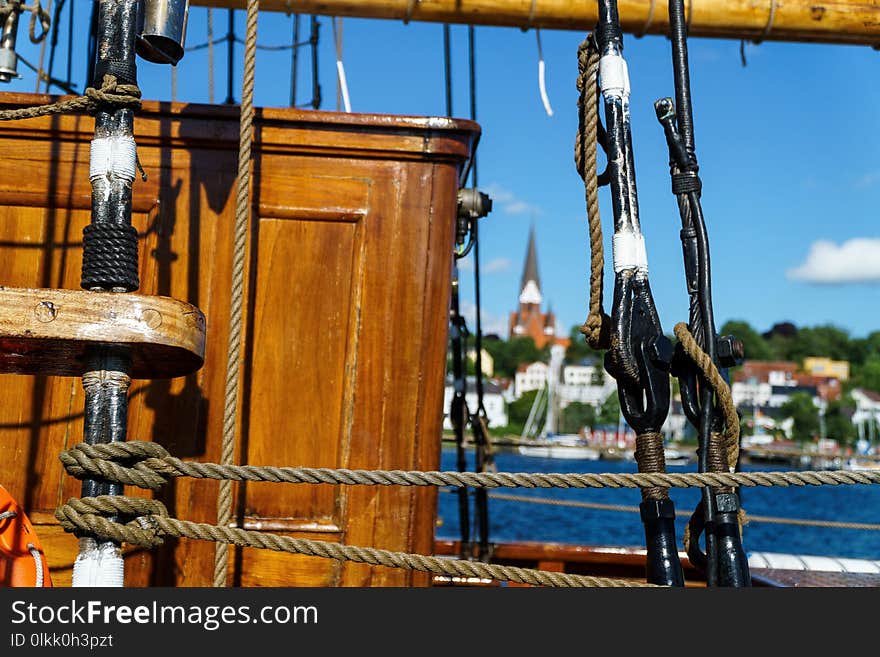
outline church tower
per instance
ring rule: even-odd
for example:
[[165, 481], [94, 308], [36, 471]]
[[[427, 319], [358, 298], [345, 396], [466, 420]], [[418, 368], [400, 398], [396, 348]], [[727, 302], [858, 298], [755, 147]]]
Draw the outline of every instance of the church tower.
[[561, 340], [556, 337], [555, 328], [555, 317], [552, 312], [542, 313], [541, 308], [543, 301], [543, 296], [541, 291], [534, 226], [530, 230], [518, 301], [518, 310], [510, 314], [509, 327], [509, 337], [532, 337], [539, 350], [547, 344], [565, 344], [568, 340]]

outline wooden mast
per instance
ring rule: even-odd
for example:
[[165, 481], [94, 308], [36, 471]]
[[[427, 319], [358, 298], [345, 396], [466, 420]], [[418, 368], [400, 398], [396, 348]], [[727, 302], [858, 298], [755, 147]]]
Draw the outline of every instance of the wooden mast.
[[[830, 2], [819, 0], [691, 0], [687, 3], [689, 34], [695, 37], [814, 42], [878, 46], [880, 42], [880, 3], [869, 0], [837, 0]], [[420, 21], [586, 31], [592, 29], [598, 18], [598, 3], [581, 0], [445, 0], [261, 0], [261, 10], [400, 20]], [[618, 0], [623, 31], [638, 34], [668, 34], [668, 3], [660, 0]], [[193, 5], [243, 9], [245, 0], [190, 0]]]

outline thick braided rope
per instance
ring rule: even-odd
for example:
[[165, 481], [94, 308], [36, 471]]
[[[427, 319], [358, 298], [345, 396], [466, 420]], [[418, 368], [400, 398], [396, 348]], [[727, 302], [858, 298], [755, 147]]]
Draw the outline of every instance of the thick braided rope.
[[580, 92], [578, 103], [579, 126], [575, 142], [574, 156], [577, 171], [584, 181], [591, 257], [590, 268], [588, 317], [580, 329], [593, 349], [608, 349], [609, 321], [603, 310], [603, 290], [604, 252], [598, 194], [596, 137], [598, 120], [597, 78], [598, 74], [599, 54], [594, 46], [592, 38], [588, 36], [578, 48], [578, 69], [577, 88]]
[[[678, 488], [738, 486], [751, 487], [772, 487], [874, 484], [880, 483], [880, 470], [823, 471], [665, 473], [533, 473], [381, 470], [360, 470], [300, 467], [280, 467], [187, 462], [171, 456], [158, 443], [130, 441], [125, 443], [95, 445], [79, 444], [61, 453], [60, 458], [68, 473], [77, 478], [99, 477], [108, 481], [158, 490], [168, 478], [185, 476], [202, 479], [285, 483], [402, 486], [444, 486], [494, 488], [562, 488], [568, 489], [609, 488], [621, 489], [651, 487]], [[116, 463], [113, 459], [126, 461], [141, 460], [129, 467]]]
[[[267, 533], [179, 520], [167, 516], [167, 512], [160, 502], [115, 496], [100, 496], [94, 498], [72, 499], [57, 510], [55, 515], [64, 529], [71, 532], [87, 532], [105, 540], [125, 542], [150, 548], [161, 544], [164, 535], [211, 541], [243, 547], [266, 549], [373, 565], [412, 570], [456, 577], [477, 577], [549, 587], [642, 587], [651, 585], [632, 581], [568, 574], [450, 559], [321, 541], [293, 538]], [[133, 516], [133, 520], [126, 524], [111, 521], [100, 514]]]
[[[228, 343], [221, 455], [221, 464], [231, 464], [234, 459], [240, 376], [241, 349], [243, 324], [244, 277], [249, 219], [249, 193], [252, 138], [254, 83], [259, 0], [248, 0], [247, 8], [242, 100], [240, 110], [240, 138], [237, 183], [237, 192], [228, 330]], [[223, 480], [218, 490], [217, 523], [222, 526], [228, 525], [232, 514], [232, 489], [231, 482]], [[218, 543], [216, 552], [213, 585], [220, 588], [226, 585], [228, 569], [228, 546], [224, 543]]]
[[115, 76], [105, 74], [100, 90], [90, 87], [86, 89], [83, 96], [50, 104], [12, 109], [0, 110], [0, 121], [6, 121], [33, 118], [55, 114], [89, 111], [93, 111], [100, 103], [111, 103], [136, 109], [140, 107], [141, 92], [136, 85], [128, 85], [118, 84]]
[[692, 359], [716, 394], [724, 417], [725, 428], [723, 434], [728, 468], [734, 468], [738, 460], [740, 427], [739, 419], [729, 386], [724, 380], [711, 358], [701, 349], [685, 323], [679, 322], [674, 327], [674, 333], [688, 357]]
[[[501, 500], [524, 503], [605, 511], [633, 513], [640, 513], [640, 508], [636, 506], [546, 498], [500, 493], [489, 493], [489, 498]], [[816, 519], [806, 519], [746, 514], [743, 518], [743, 524], [756, 523], [777, 524], [797, 526], [876, 531], [880, 531], [880, 524], [849, 521], [835, 521]]]

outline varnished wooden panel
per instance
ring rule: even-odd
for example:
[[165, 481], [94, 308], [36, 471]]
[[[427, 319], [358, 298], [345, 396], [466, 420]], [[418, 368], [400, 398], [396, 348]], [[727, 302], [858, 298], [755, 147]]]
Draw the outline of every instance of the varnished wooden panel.
[[[416, 469], [438, 468], [447, 318], [457, 181], [477, 131], [471, 122], [265, 109], [257, 112], [253, 173], [253, 211], [246, 276], [246, 326], [237, 461], [257, 464]], [[206, 316], [205, 366], [196, 373], [179, 379], [135, 381], [130, 395], [129, 438], [158, 441], [177, 457], [216, 462], [220, 459], [238, 134], [236, 108], [147, 103], [134, 124], [139, 157], [150, 178], [133, 184], [133, 221], [140, 235], [141, 293], [169, 296], [197, 306]], [[81, 230], [88, 221], [89, 193], [87, 154], [93, 121], [88, 117], [59, 116], [0, 125], [0, 162], [28, 174], [0, 184], [0, 285], [78, 288], [81, 262]], [[77, 544], [56, 526], [51, 513], [65, 498], [78, 495], [80, 484], [63, 474], [57, 452], [81, 440], [83, 393], [78, 378], [0, 376], [5, 391], [0, 410], [0, 443], [13, 458], [0, 459], [0, 481], [23, 503], [40, 531], [56, 581], [65, 585]], [[432, 553], [436, 492], [429, 489], [250, 484], [236, 488], [236, 524], [249, 528], [395, 550]], [[425, 575], [247, 549], [230, 551], [231, 585], [426, 585]], [[214, 543], [171, 540], [156, 550], [133, 550], [127, 557], [126, 585], [207, 586], [212, 582]], [[209, 523], [216, 521], [216, 481], [171, 480], [159, 495], [175, 517]], [[0, 106], [45, 102], [42, 96], [0, 94]]]

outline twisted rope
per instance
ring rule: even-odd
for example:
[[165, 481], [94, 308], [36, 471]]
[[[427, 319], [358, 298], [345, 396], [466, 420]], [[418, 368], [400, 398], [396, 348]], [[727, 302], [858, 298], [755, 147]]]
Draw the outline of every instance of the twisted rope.
[[[185, 462], [168, 454], [166, 450], [156, 443], [131, 441], [124, 443], [89, 445], [81, 443], [61, 453], [60, 458], [67, 472], [77, 478], [101, 478], [108, 481], [157, 490], [171, 477], [185, 476], [200, 479], [287, 483], [401, 486], [445, 486], [487, 488], [556, 488], [575, 489], [598, 488], [636, 488], [653, 487], [676, 488], [739, 486], [751, 487], [830, 486], [880, 483], [880, 470], [831, 471], [660, 473], [532, 473], [378, 470], [359, 470], [303, 467], [281, 467]], [[137, 461], [129, 465], [122, 465], [114, 460]]]
[[[365, 564], [419, 571], [456, 577], [474, 577], [553, 587], [643, 587], [651, 585], [633, 581], [558, 573], [472, 561], [444, 559], [422, 555], [298, 538], [180, 520], [168, 517], [166, 508], [158, 501], [116, 496], [99, 496], [94, 498], [71, 499], [56, 511], [56, 517], [64, 529], [70, 532], [86, 532], [103, 539], [130, 543], [149, 548], [161, 544], [164, 536], [182, 537], [197, 540], [215, 541], [220, 544], [273, 550]], [[103, 514], [133, 518], [125, 524], [108, 520]]]
[[739, 419], [729, 386], [724, 380], [713, 361], [700, 347], [685, 323], [681, 322], [674, 325], [674, 333], [688, 357], [695, 363], [714, 392], [718, 400], [724, 419], [723, 445], [726, 455], [727, 464], [730, 469], [734, 468], [738, 460], [740, 424]]
[[[255, 62], [256, 58], [257, 21], [259, 10], [259, 0], [248, 0], [247, 8], [242, 100], [240, 111], [240, 138], [237, 183], [237, 192], [231, 284], [228, 343], [222, 440], [221, 445], [221, 464], [231, 464], [234, 459], [240, 376], [241, 347], [243, 326], [244, 274], [249, 218], [249, 192], [252, 137]], [[222, 526], [229, 525], [232, 513], [232, 483], [222, 479], [218, 492], [217, 523]], [[224, 543], [219, 543], [215, 552], [214, 577], [213, 583], [215, 587], [225, 587], [228, 570], [228, 546]]]
[[592, 36], [588, 35], [578, 48], [578, 69], [577, 88], [579, 92], [578, 108], [579, 124], [574, 151], [574, 157], [577, 170], [584, 182], [591, 254], [589, 288], [589, 307], [587, 319], [579, 330], [585, 335], [587, 343], [594, 349], [607, 349], [610, 345], [610, 319], [603, 311], [603, 289], [604, 253], [598, 194], [596, 134], [598, 123], [598, 108], [597, 83], [599, 56]]
[[109, 103], [119, 106], [131, 107], [137, 110], [141, 105], [140, 99], [141, 93], [137, 85], [119, 84], [116, 77], [111, 75], [104, 75], [100, 90], [90, 87], [86, 89], [83, 96], [50, 104], [12, 109], [0, 110], [0, 121], [7, 121], [34, 118], [55, 114], [89, 111], [94, 111], [101, 104]]

